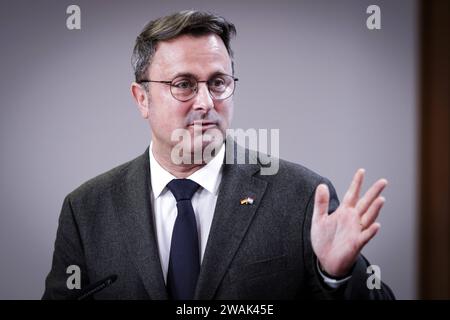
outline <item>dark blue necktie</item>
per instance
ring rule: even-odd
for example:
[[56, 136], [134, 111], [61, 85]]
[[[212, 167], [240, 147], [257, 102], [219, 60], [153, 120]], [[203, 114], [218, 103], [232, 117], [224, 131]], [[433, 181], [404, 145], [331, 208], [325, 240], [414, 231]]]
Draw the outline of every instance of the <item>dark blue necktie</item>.
[[188, 179], [175, 179], [168, 183], [167, 187], [176, 198], [178, 214], [174, 226], [172, 236], [167, 281], [170, 297], [176, 300], [189, 300], [193, 299], [200, 268], [200, 263], [199, 246], [196, 221], [191, 201], [191, 198], [199, 187], [199, 185], [193, 181]]

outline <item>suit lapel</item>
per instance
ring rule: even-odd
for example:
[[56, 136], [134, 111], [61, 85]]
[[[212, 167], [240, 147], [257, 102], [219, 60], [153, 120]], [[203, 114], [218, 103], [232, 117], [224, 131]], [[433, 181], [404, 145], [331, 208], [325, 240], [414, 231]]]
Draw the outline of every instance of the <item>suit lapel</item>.
[[[222, 179], [210, 233], [201, 268], [195, 294], [195, 299], [213, 299], [217, 289], [221, 282], [240, 245], [253, 218], [266, 189], [267, 183], [263, 180], [257, 178], [253, 176], [260, 168], [257, 164], [224, 164]], [[238, 154], [243, 153], [248, 155], [248, 151], [241, 148], [233, 141], [227, 140], [226, 146], [233, 144], [234, 156], [235, 162], [238, 158]], [[247, 197], [255, 199], [253, 205], [241, 205], [240, 200]]]
[[[194, 299], [212, 299], [237, 251], [256, 212], [267, 186], [267, 182], [254, 176], [260, 169], [258, 164], [233, 164], [224, 164], [221, 184], [209, 237], [202, 264]], [[169, 299], [164, 281], [159, 256], [150, 198], [151, 190], [148, 148], [145, 153], [130, 163], [124, 170], [125, 174], [124, 183], [113, 187], [112, 196], [118, 218], [121, 224], [121, 237], [126, 244], [130, 259], [137, 270], [151, 299]], [[252, 158], [248, 150], [244, 150], [231, 140], [227, 140], [226, 145], [233, 144], [234, 148], [227, 148], [227, 152], [233, 150], [235, 163], [239, 158], [239, 153]], [[252, 205], [241, 205], [240, 200], [249, 196], [255, 200]]]
[[121, 227], [121, 233], [122, 239], [126, 244], [130, 259], [136, 268], [151, 299], [166, 299], [168, 298], [160, 262], [154, 227], [150, 196], [151, 188], [149, 157], [147, 148], [145, 153], [130, 163], [124, 171], [126, 176], [123, 184], [114, 187], [113, 197]]

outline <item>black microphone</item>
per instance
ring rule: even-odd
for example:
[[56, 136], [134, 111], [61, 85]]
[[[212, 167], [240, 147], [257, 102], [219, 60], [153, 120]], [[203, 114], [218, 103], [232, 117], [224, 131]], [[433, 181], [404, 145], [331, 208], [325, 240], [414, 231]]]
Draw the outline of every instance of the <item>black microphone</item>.
[[100, 291], [114, 283], [117, 279], [117, 275], [113, 274], [105, 278], [90, 285], [84, 289], [82, 291], [76, 298], [76, 300], [85, 300], [89, 298], [96, 293]]

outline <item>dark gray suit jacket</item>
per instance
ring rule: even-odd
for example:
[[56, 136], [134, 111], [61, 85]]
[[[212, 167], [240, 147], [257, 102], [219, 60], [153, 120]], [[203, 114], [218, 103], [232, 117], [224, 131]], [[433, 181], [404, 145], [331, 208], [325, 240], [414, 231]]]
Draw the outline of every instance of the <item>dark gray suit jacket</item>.
[[[281, 299], [314, 298], [381, 299], [394, 297], [389, 288], [383, 284], [381, 289], [369, 290], [366, 285], [368, 263], [361, 255], [353, 269], [351, 280], [337, 290], [330, 289], [324, 284], [317, 271], [310, 240], [310, 231], [315, 189], [319, 183], [327, 183], [331, 192], [330, 213], [338, 207], [336, 191], [328, 180], [299, 165], [280, 160], [278, 173], [274, 175], [260, 175], [262, 165], [257, 159], [257, 154], [235, 145], [235, 160], [238, 153], [244, 153], [257, 164], [223, 164], [223, 175], [213, 220], [195, 294], [195, 299]], [[46, 280], [44, 299], [61, 299], [73, 297], [75, 290], [67, 290], [66, 281], [69, 275], [65, 272], [69, 265], [78, 265], [81, 269], [82, 288], [112, 274], [118, 275], [117, 282], [94, 295], [95, 299], [168, 299], [168, 294], [164, 282], [159, 258], [152, 212], [149, 156], [147, 148], [144, 154], [83, 184], [65, 198], [60, 216], [51, 271]], [[255, 198], [253, 205], [241, 205], [240, 200], [247, 197]]]

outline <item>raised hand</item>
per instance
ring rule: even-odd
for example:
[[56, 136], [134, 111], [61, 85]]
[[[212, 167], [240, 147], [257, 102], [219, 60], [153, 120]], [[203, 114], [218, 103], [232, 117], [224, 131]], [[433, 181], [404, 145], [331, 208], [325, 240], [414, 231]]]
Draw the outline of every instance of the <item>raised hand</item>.
[[334, 277], [342, 277], [349, 273], [361, 250], [370, 239], [372, 239], [380, 228], [380, 224], [375, 221], [386, 199], [380, 195], [382, 191], [387, 185], [387, 179], [381, 179], [376, 181], [360, 200], [359, 196], [365, 173], [364, 169], [359, 169], [354, 176], [353, 180], [340, 205], [334, 213], [328, 215], [329, 199], [329, 192], [328, 187], [324, 184], [320, 184], [316, 189], [314, 207], [311, 230], [311, 240], [313, 249], [323, 270], [330, 275]]

